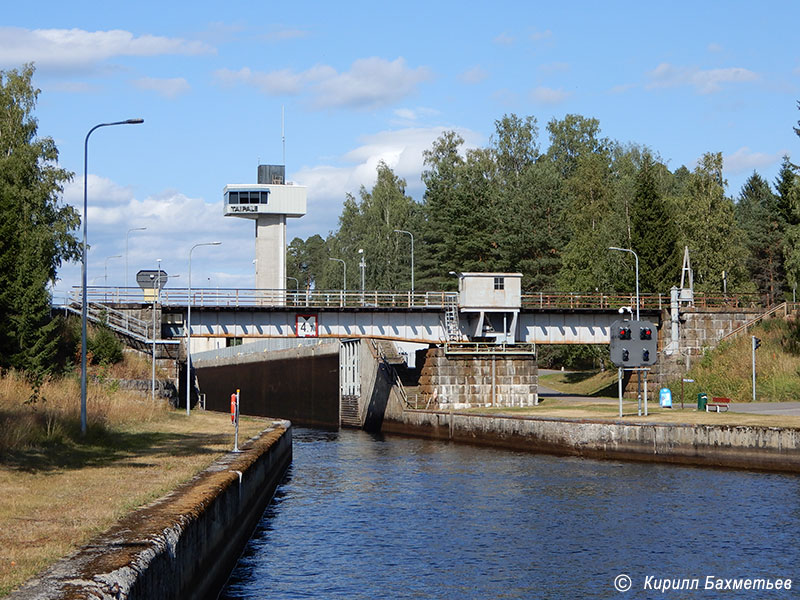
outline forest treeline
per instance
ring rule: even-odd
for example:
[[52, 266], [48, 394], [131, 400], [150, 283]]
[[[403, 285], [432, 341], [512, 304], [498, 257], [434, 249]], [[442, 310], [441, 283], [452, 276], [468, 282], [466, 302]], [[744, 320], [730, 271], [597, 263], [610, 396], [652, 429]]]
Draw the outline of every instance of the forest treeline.
[[797, 167], [785, 156], [776, 180], [771, 184], [755, 171], [735, 197], [726, 196], [722, 153], [706, 152], [691, 171], [683, 165], [672, 171], [655, 151], [638, 144], [624, 144], [602, 136], [598, 120], [573, 114], [547, 122], [548, 150], [542, 150], [537, 119], [510, 114], [495, 121], [495, 131], [486, 147], [467, 148], [457, 132], [444, 132], [424, 154], [424, 195], [419, 203], [406, 194], [406, 182], [384, 163], [378, 164], [376, 184], [346, 196], [337, 229], [325, 237], [294, 238], [287, 250], [287, 275], [298, 280], [300, 288], [341, 289], [345, 268], [336, 259], [346, 261], [347, 289], [360, 289], [359, 249], [364, 249], [366, 289], [399, 290], [410, 289], [411, 237], [395, 230], [409, 231], [414, 237], [416, 290], [455, 289], [457, 280], [448, 273], [477, 271], [522, 272], [524, 290], [576, 292], [630, 292], [634, 286], [633, 258], [630, 253], [608, 251], [609, 246], [633, 249], [639, 256], [641, 293], [666, 293], [680, 281], [684, 247], [689, 247], [695, 290], [706, 293], [759, 292], [771, 303], [790, 296], [800, 274], [800, 180]]

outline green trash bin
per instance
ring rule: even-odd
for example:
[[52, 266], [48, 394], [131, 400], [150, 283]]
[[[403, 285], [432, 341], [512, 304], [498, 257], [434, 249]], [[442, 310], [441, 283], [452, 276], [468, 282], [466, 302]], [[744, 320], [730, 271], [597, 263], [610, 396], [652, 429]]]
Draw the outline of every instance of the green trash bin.
[[697, 398], [697, 409], [701, 411], [705, 411], [708, 400], [708, 395], [705, 393], [698, 393]]

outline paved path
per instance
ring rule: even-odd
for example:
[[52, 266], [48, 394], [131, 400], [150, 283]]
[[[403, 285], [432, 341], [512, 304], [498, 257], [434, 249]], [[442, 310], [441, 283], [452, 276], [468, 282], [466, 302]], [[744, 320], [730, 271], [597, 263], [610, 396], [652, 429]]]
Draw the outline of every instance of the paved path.
[[[800, 416], [800, 402], [759, 402], [755, 403], [730, 403], [730, 412], [771, 415]], [[539, 396], [543, 399], [551, 398], [562, 400], [586, 402], [608, 402], [610, 398], [572, 395], [554, 390], [540, 384], [539, 389]], [[649, 399], [648, 406], [658, 402], [658, 390], [649, 390]], [[557, 370], [540, 369], [539, 374], [557, 373]], [[684, 402], [687, 408], [695, 402]], [[673, 396], [673, 407], [676, 401]], [[625, 399], [628, 400], [635, 401], [635, 399]]]

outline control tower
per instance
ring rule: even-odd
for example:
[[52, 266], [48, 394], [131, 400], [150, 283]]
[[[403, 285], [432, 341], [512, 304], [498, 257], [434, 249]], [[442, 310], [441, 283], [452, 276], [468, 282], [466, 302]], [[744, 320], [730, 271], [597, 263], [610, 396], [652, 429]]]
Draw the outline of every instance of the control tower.
[[286, 217], [301, 217], [306, 214], [307, 187], [285, 182], [285, 165], [259, 165], [257, 184], [227, 184], [224, 189], [224, 215], [255, 220], [255, 285], [257, 289], [286, 290]]

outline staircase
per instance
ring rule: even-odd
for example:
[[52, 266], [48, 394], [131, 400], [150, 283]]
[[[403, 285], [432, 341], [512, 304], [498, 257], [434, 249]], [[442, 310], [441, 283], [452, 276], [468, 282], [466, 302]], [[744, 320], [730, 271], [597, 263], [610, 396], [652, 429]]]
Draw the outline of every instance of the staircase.
[[[153, 344], [152, 324], [97, 302], [89, 302], [87, 306], [87, 320], [100, 325], [104, 325], [122, 337], [129, 346], [142, 350]], [[82, 308], [80, 302], [73, 301], [64, 306], [67, 311], [78, 316], [82, 316]], [[156, 339], [155, 343], [159, 345], [180, 345], [180, 340], [166, 340]]]

